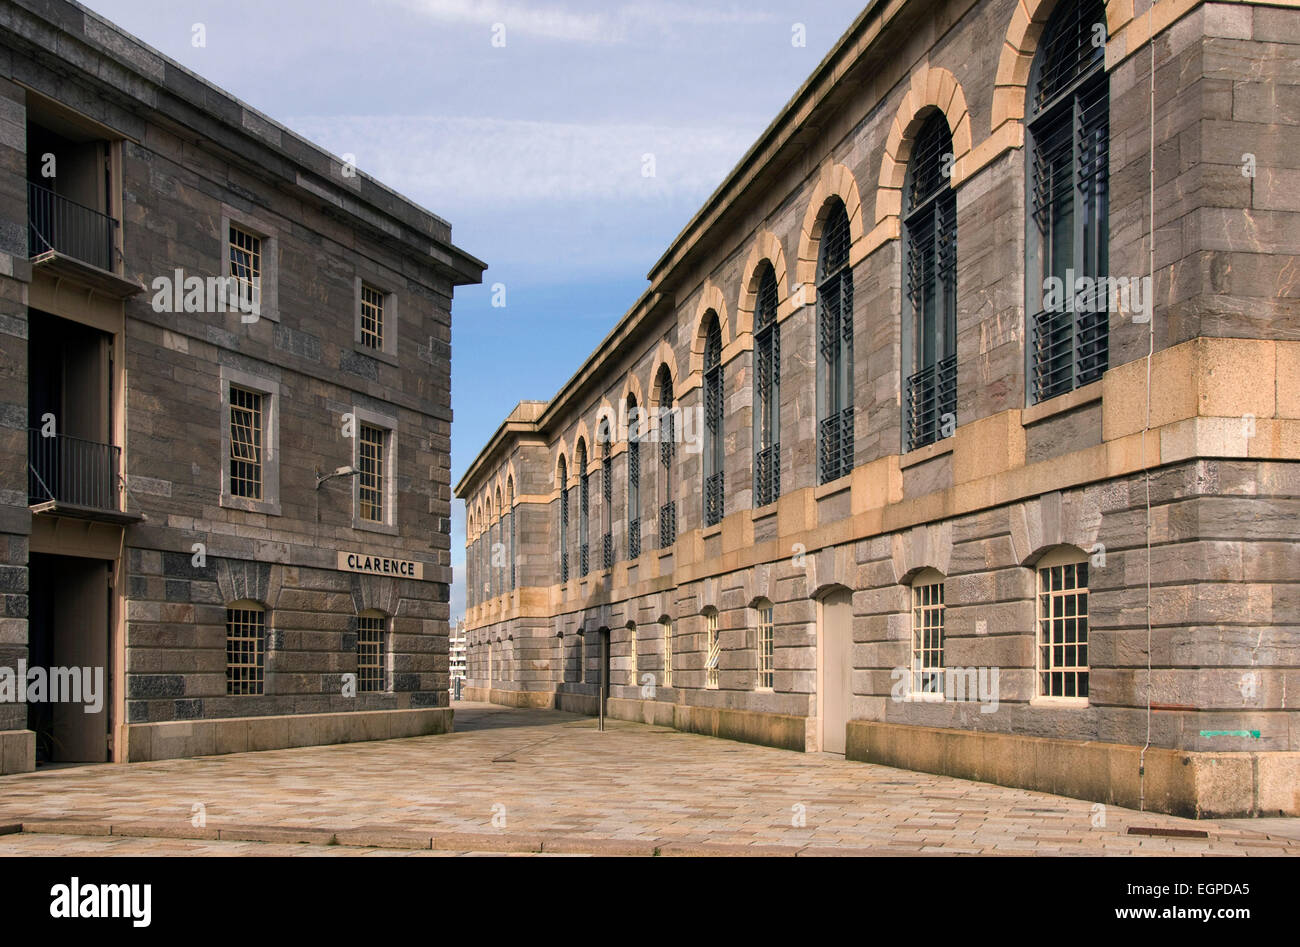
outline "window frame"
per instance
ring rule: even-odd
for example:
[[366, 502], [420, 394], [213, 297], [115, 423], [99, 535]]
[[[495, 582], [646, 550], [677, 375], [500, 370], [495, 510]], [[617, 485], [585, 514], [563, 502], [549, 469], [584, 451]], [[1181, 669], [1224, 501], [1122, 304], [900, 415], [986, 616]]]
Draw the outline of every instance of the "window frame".
[[[275, 516], [281, 516], [279, 431], [280, 425], [280, 384], [275, 380], [222, 365], [219, 374], [221, 414], [220, 425], [219, 506]], [[262, 498], [258, 499], [237, 495], [231, 490], [232, 410], [231, 386], [261, 395], [263, 400], [262, 465]]]
[[[781, 360], [779, 307], [780, 289], [771, 260], [764, 260], [760, 266], [753, 319], [753, 500], [755, 509], [777, 502], [781, 494], [780, 407], [780, 366]], [[768, 456], [769, 472], [766, 482], [761, 475], [764, 453]], [[770, 279], [770, 319], [765, 318], [767, 287]], [[762, 384], [765, 364], [767, 373], [767, 385]]]
[[705, 337], [701, 375], [701, 393], [703, 412], [703, 445], [701, 471], [702, 524], [706, 527], [718, 526], [725, 514], [725, 380], [723, 356], [724, 343], [719, 316], [716, 311], [710, 310], [706, 316]]
[[673, 642], [673, 621], [666, 617], [659, 620], [662, 642], [662, 677], [661, 686], [665, 688], [672, 688], [674, 655]]
[[[226, 684], [225, 697], [260, 697], [266, 695], [268, 641], [269, 625], [267, 618], [268, 608], [260, 602], [244, 599], [226, 604]], [[249, 642], [255, 642], [254, 650], [255, 662], [232, 663], [232, 642]], [[235, 620], [234, 616], [243, 614], [259, 616], [257, 638], [250, 635], [232, 635], [232, 628], [246, 626], [249, 622]], [[234, 669], [248, 669], [255, 673], [253, 680], [234, 680], [231, 675]], [[256, 690], [237, 690], [239, 684], [256, 686]]]
[[[391, 677], [388, 664], [391, 647], [386, 647], [390, 638], [390, 617], [377, 609], [367, 609], [357, 615], [357, 637], [356, 646], [357, 668], [357, 693], [387, 693], [391, 691]], [[378, 627], [372, 630], [377, 633], [375, 663], [362, 665], [363, 650], [362, 646], [363, 622], [378, 622]], [[368, 678], [363, 674], [362, 667], [374, 669], [377, 676], [377, 686], [371, 687], [365, 686]]]
[[[355, 279], [354, 298], [354, 330], [353, 345], [356, 352], [394, 365], [398, 363], [397, 353], [399, 320], [397, 294], [387, 282], [357, 275]], [[366, 344], [363, 326], [363, 315], [365, 307], [365, 297], [367, 289], [380, 296], [382, 305], [381, 346], [376, 348]]]
[[[239, 313], [240, 321], [253, 325], [260, 319], [267, 319], [273, 322], [280, 322], [278, 302], [278, 278], [279, 244], [276, 228], [264, 219], [223, 203], [220, 221], [221, 230], [219, 234], [220, 250], [216, 271], [227, 280], [231, 278], [231, 229], [235, 229], [260, 240], [260, 267], [259, 307], [256, 318], [244, 313]], [[228, 281], [225, 286], [228, 312], [238, 313], [239, 292], [236, 285]]]
[[[1089, 692], [1091, 666], [1088, 662], [1090, 603], [1090, 562], [1088, 556], [1080, 550], [1070, 547], [1057, 547], [1040, 558], [1034, 566], [1035, 621], [1034, 625], [1035, 683], [1031, 705], [1062, 707], [1088, 707], [1090, 702], [1089, 693], [1079, 694], [1079, 679], [1081, 675], [1084, 690]], [[1081, 637], [1076, 625], [1076, 641], [1072, 646], [1062, 636], [1060, 645], [1056, 643], [1056, 628], [1052, 627], [1050, 640], [1044, 645], [1044, 621], [1083, 619], [1084, 626]], [[1084, 649], [1085, 662], [1072, 665], [1051, 663], [1046, 669], [1043, 663], [1044, 648], [1054, 652], [1059, 647], [1063, 652], [1071, 648]], [[1047, 693], [1046, 675], [1057, 674], [1075, 674], [1075, 695]], [[1043, 615], [1044, 600], [1064, 599], [1068, 596], [1076, 598], [1074, 615]], [[1051, 571], [1062, 569], [1062, 589], [1050, 589]], [[1064, 585], [1067, 573], [1077, 581], [1080, 567], [1083, 571], [1083, 584], [1068, 588]], [[1083, 611], [1077, 611], [1077, 599], [1081, 591], [1083, 599]], [[1044, 591], [1045, 577], [1049, 588]]]
[[774, 692], [775, 676], [775, 662], [774, 605], [769, 601], [763, 600], [753, 605], [757, 615], [755, 645], [756, 663], [756, 681], [755, 690], [759, 692]]
[[705, 626], [705, 688], [715, 690], [719, 688], [719, 667], [721, 659], [721, 643], [719, 631], [719, 614], [717, 608], [709, 607], [704, 610]]
[[[910, 646], [908, 676], [908, 694], [914, 698], [936, 702], [945, 700], [946, 672], [944, 641], [946, 626], [946, 577], [935, 569], [925, 569], [909, 582], [910, 619]], [[937, 632], [937, 645], [930, 646], [922, 635], [926, 632]], [[938, 652], [938, 665], [923, 663], [926, 655]], [[925, 674], [935, 674], [928, 688], [921, 683]], [[933, 616], [937, 616], [937, 625], [925, 623]], [[932, 685], [937, 680], [937, 691]]]
[[[816, 485], [821, 486], [849, 476], [855, 465], [855, 453], [854, 314], [855, 292], [852, 263], [852, 224], [844, 201], [836, 195], [826, 201], [818, 243], [816, 274], [816, 306], [815, 321], [817, 422], [816, 429]], [[838, 293], [835, 356], [832, 364], [822, 343], [827, 318], [828, 294], [832, 288]], [[832, 266], [829, 257], [834, 245], [828, 234], [833, 217], [844, 217], [842, 239], [845, 245], [843, 259]], [[827, 445], [828, 431], [834, 428], [837, 443], [834, 447], [835, 463], [829, 466], [825, 456], [833, 450]]]
[[352, 465], [356, 471], [361, 471], [362, 426], [380, 429], [384, 432], [383, 462], [385, 466], [382, 485], [383, 521], [376, 521], [361, 517], [361, 474], [351, 477], [353, 502], [352, 525], [354, 529], [391, 535], [398, 535], [396, 477], [398, 453], [398, 420], [395, 416], [384, 414], [354, 405], [352, 409], [353, 425]]

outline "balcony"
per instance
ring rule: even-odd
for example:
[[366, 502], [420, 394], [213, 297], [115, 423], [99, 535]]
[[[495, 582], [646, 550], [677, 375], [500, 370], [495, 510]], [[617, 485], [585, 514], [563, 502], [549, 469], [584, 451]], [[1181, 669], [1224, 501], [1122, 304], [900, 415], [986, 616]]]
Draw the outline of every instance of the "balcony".
[[29, 477], [28, 501], [33, 513], [99, 520], [123, 524], [137, 522], [140, 516], [122, 511], [119, 499], [118, 480], [121, 451], [119, 447], [64, 435], [44, 436], [40, 429], [30, 428], [29, 433]]
[[118, 223], [115, 218], [62, 196], [39, 184], [28, 181], [28, 227], [29, 255], [34, 265], [50, 270], [53, 275], [74, 279], [116, 298], [125, 298], [143, 291], [143, 287], [114, 273]]

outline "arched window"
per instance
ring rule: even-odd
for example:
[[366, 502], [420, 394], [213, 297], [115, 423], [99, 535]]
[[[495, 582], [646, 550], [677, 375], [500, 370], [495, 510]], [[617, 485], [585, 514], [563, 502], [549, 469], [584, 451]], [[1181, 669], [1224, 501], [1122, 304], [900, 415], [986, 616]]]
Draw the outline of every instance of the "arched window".
[[953, 152], [952, 138], [945, 114], [935, 109], [916, 135], [905, 184], [904, 247], [904, 290], [903, 373], [907, 380], [905, 451], [910, 451], [952, 434], [956, 423], [956, 257], [957, 243], [956, 202], [949, 175]]
[[1026, 107], [1028, 196], [1026, 291], [1030, 338], [1027, 354], [1032, 398], [1036, 403], [1098, 380], [1108, 367], [1109, 294], [1103, 284], [1102, 291], [1076, 295], [1076, 279], [1100, 279], [1108, 276], [1108, 193], [1109, 87], [1105, 64], [1105, 46], [1106, 24], [1104, 0], [1061, 0], [1045, 26], [1031, 73]]
[[778, 286], [774, 268], [770, 262], [764, 262], [760, 273], [754, 316], [754, 506], [761, 506], [775, 502], [780, 494], [780, 333], [777, 322]]
[[819, 483], [826, 483], [848, 474], [852, 469], [854, 449], [853, 390], [853, 283], [849, 265], [850, 231], [849, 219], [843, 202], [836, 197], [830, 202], [821, 233], [817, 274], [818, 345], [818, 459]]
[[943, 694], [945, 686], [943, 645], [945, 608], [944, 599], [944, 576], [935, 569], [926, 569], [917, 575], [911, 584], [912, 616], [911, 680], [910, 691], [913, 695]]
[[558, 464], [557, 473], [559, 484], [559, 526], [558, 530], [559, 542], [560, 570], [560, 580], [563, 584], [568, 581], [568, 559], [567, 555], [569, 511], [567, 465], [565, 459], [561, 454]]
[[1037, 646], [1038, 695], [1044, 697], [1087, 698], [1089, 693], [1088, 635], [1089, 561], [1082, 552], [1072, 547], [1064, 547], [1050, 552], [1037, 563], [1037, 609], [1038, 625]]
[[640, 479], [640, 414], [635, 397], [629, 394], [627, 401], [628, 416], [627, 487], [627, 522], [628, 558], [634, 560], [641, 555], [641, 518]]
[[718, 630], [718, 613], [716, 608], [708, 607], [704, 613], [706, 634], [705, 679], [705, 687], [710, 688], [717, 688], [719, 684], [720, 640]]
[[710, 312], [707, 317], [703, 363], [704, 433], [703, 458], [704, 500], [704, 525], [709, 526], [719, 523], [724, 513], [724, 431], [723, 427], [724, 401], [721, 330], [716, 312]]
[[228, 696], [245, 696], [262, 695], [264, 691], [264, 671], [266, 626], [265, 621], [265, 608], [259, 603], [245, 600], [228, 605], [226, 609], [226, 675]]
[[658, 416], [657, 435], [659, 439], [660, 472], [659, 481], [659, 548], [670, 548], [676, 540], [676, 510], [673, 489], [673, 465], [675, 457], [676, 423], [672, 378], [667, 366], [663, 365], [659, 370], [657, 382], [658, 398]]
[[585, 439], [580, 438], [576, 447], [575, 460], [579, 482], [579, 501], [578, 534], [580, 577], [586, 577], [589, 573], [589, 485], [588, 460]]
[[507, 481], [507, 514], [509, 518], [508, 537], [509, 588], [512, 592], [516, 587], [516, 578], [515, 545], [516, 533], [514, 507], [514, 488], [512, 475]]
[[493, 539], [491, 543], [490, 554], [491, 570], [490, 575], [493, 587], [490, 593], [494, 596], [502, 593], [504, 586], [504, 575], [505, 563], [503, 539], [504, 521], [504, 511], [501, 492], [498, 486], [495, 496], [493, 531]]
[[368, 610], [360, 613], [357, 619], [357, 692], [382, 692], [387, 690], [387, 678], [385, 666], [387, 619], [383, 613], [376, 610]]
[[628, 634], [628, 652], [629, 686], [638, 686], [638, 645], [637, 630], [635, 622], [629, 621], [626, 626]]
[[613, 565], [612, 527], [613, 511], [612, 493], [613, 489], [613, 473], [611, 453], [611, 444], [612, 436], [610, 420], [607, 416], [601, 422], [598, 435], [601, 445], [601, 474], [602, 568], [606, 570], [611, 569]]
[[769, 690], [774, 688], [774, 627], [772, 602], [762, 599], [754, 604], [757, 622], [757, 688], [761, 690]]

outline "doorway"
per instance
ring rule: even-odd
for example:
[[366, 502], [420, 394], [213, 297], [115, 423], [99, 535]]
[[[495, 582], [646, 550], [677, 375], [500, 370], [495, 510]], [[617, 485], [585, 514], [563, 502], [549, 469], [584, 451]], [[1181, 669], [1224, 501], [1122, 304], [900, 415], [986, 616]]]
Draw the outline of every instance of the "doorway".
[[846, 749], [846, 727], [851, 715], [852, 695], [852, 621], [851, 592], [841, 588], [827, 594], [818, 602], [819, 642], [819, 676], [818, 701], [821, 724], [821, 748], [823, 752], [844, 754]]
[[103, 560], [33, 553], [29, 562], [29, 670], [43, 676], [46, 689], [42, 699], [28, 703], [28, 728], [36, 733], [36, 764], [68, 762], [106, 762], [109, 758], [109, 746], [112, 668], [109, 661], [111, 637], [111, 563]]

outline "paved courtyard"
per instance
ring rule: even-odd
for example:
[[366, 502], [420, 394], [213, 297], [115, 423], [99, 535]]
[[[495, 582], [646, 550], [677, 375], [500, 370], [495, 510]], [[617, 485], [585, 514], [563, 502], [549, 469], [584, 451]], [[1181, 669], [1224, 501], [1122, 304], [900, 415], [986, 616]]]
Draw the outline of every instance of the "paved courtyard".
[[[0, 830], [22, 824], [22, 834], [0, 835], [0, 854], [316, 855], [457, 854], [494, 852], [576, 854], [1070, 854], [1195, 855], [1300, 854], [1300, 833], [1294, 820], [1192, 821], [1022, 790], [750, 745], [621, 721], [610, 721], [602, 734], [592, 718], [557, 712], [457, 703], [455, 734], [138, 764], [73, 767], [0, 778]], [[1129, 834], [1130, 827], [1206, 831], [1208, 839]]]

